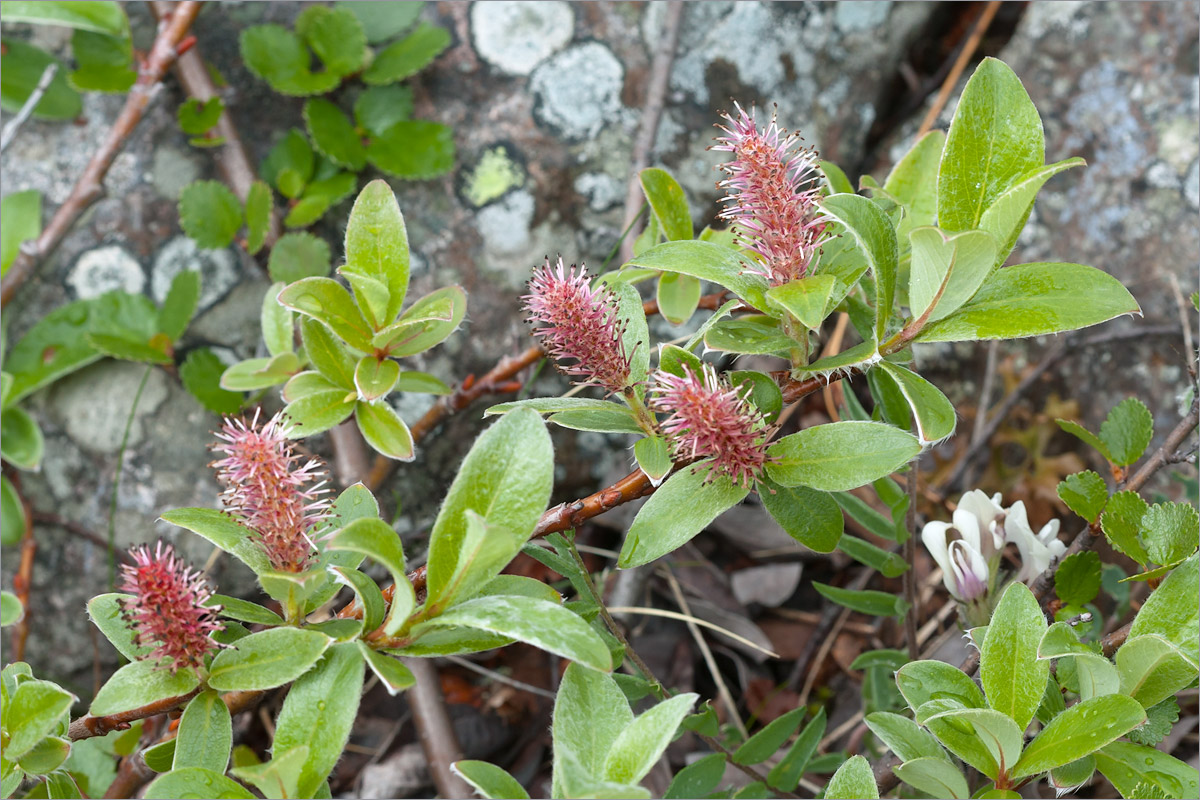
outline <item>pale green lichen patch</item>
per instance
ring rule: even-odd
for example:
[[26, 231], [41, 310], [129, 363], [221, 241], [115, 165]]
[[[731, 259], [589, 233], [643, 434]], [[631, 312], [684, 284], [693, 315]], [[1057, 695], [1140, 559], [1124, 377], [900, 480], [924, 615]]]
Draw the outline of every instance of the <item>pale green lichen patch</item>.
[[465, 181], [463, 192], [464, 199], [473, 206], [477, 208], [499, 198], [512, 189], [524, 185], [525, 173], [521, 165], [511, 158], [506, 148], [502, 145], [485, 151]]

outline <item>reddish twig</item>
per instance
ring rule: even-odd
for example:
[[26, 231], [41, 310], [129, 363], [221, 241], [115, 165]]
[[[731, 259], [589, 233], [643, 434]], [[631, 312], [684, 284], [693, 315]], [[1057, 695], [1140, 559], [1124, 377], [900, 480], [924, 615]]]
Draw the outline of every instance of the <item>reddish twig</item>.
[[128, 729], [133, 722], [177, 710], [182, 707], [200, 691], [199, 687], [184, 695], [170, 697], [127, 711], [105, 716], [86, 715], [72, 722], [68, 730], [68, 739], [75, 741], [105, 735], [113, 731]]
[[104, 195], [103, 181], [112, 164], [143, 117], [153, 95], [168, 69], [178, 56], [178, 45], [184, 39], [202, 4], [193, 0], [185, 0], [173, 7], [170, 17], [160, 22], [158, 34], [122, 110], [106, 139], [92, 158], [66, 200], [58, 209], [38, 238], [25, 244], [0, 283], [0, 307], [7, 306], [20, 285], [31, 275], [37, 264], [53, 251], [88, 207]]
[[632, 247], [638, 233], [633, 224], [642, 206], [641, 197], [640, 172], [648, 166], [665, 102], [671, 69], [677, 47], [684, 5], [682, 0], [671, 0], [667, 5], [657, 47], [651, 64], [646, 97], [638, 132], [631, 153], [630, 173], [624, 210], [623, 228], [628, 228], [628, 232], [621, 244], [622, 261], [628, 261], [633, 255]]
[[24, 528], [20, 542], [20, 557], [18, 569], [13, 578], [14, 592], [20, 602], [24, 612], [14, 627], [12, 634], [14, 661], [23, 661], [29, 629], [29, 622], [33, 614], [30, 602], [33, 578], [33, 571], [37, 549], [37, 542], [33, 534], [32, 517], [32, 509], [28, 500], [20, 491], [20, 481], [14, 471], [12, 475], [13, 486], [17, 490], [24, 512]]

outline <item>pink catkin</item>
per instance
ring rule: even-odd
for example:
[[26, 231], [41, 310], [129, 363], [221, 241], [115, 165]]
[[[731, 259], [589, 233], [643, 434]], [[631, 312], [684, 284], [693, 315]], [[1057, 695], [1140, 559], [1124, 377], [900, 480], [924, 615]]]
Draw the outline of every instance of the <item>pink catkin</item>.
[[544, 266], [536, 268], [529, 284], [530, 294], [522, 298], [529, 322], [535, 325], [534, 335], [540, 338], [548, 354], [558, 361], [569, 359], [575, 363], [558, 365], [564, 373], [584, 377], [583, 383], [598, 385], [612, 392], [620, 392], [628, 385], [630, 373], [630, 359], [622, 343], [623, 328], [619, 322], [616, 299], [607, 288], [592, 286], [584, 265], [565, 268], [561, 256], [553, 267], [547, 257]]
[[189, 569], [175, 554], [172, 547], [159, 541], [153, 552], [146, 546], [136, 546], [129, 551], [135, 563], [122, 566], [122, 590], [132, 595], [131, 599], [122, 601], [123, 614], [135, 631], [137, 645], [153, 648], [146, 658], [158, 661], [173, 673], [182, 668], [196, 669], [202, 666], [205, 656], [219, 646], [209, 637], [224, 628], [215, 616], [217, 608], [204, 606], [213, 593], [202, 575]]
[[733, 389], [717, 376], [711, 365], [704, 365], [700, 377], [684, 366], [684, 377], [659, 370], [655, 375], [651, 408], [671, 415], [659, 425], [672, 444], [675, 458], [712, 458], [709, 479], [718, 474], [725, 475], [747, 489], [761, 475], [768, 458], [766, 453], [767, 439], [761, 414], [748, 399], [749, 389]]
[[820, 180], [815, 151], [797, 147], [799, 136], [779, 129], [773, 114], [768, 126], [760, 131], [753, 115], [735, 104], [738, 116], [723, 115], [729, 126], [718, 126], [726, 135], [718, 138], [712, 149], [733, 153], [733, 159], [720, 167], [729, 176], [717, 185], [730, 194], [722, 200], [727, 203], [720, 216], [735, 223], [740, 243], [758, 255], [754, 262], [748, 265], [750, 271], [765, 276], [772, 286], [779, 286], [806, 276], [820, 247], [826, 226], [826, 219], [816, 204], [819, 198]]
[[213, 450], [226, 456], [213, 463], [219, 481], [226, 487], [222, 497], [226, 509], [239, 518], [252, 531], [274, 569], [299, 573], [311, 565], [315, 549], [310, 532], [329, 516], [330, 503], [327, 499], [322, 461], [313, 458], [302, 464], [288, 435], [288, 428], [281, 411], [259, 428], [257, 412], [249, 424], [243, 419], [226, 419]]

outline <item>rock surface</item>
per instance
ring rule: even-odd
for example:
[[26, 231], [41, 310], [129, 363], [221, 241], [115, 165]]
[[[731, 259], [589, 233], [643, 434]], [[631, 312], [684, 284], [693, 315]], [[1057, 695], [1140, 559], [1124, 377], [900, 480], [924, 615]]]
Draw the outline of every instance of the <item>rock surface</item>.
[[[417, 116], [453, 124], [459, 153], [454, 174], [422, 184], [391, 180], [406, 216], [414, 261], [412, 296], [460, 282], [471, 296], [465, 329], [413, 366], [453, 382], [530, 343], [516, 306], [531, 267], [549, 255], [599, 266], [620, 236], [629, 157], [663, 20], [664, 3], [430, 3], [423, 15], [453, 32], [452, 47], [413, 81]], [[1154, 323], [1178, 319], [1167, 283], [1173, 275], [1186, 292], [1196, 288], [1200, 194], [1196, 17], [1194, 2], [1032, 4], [1002, 55], [1022, 77], [1046, 122], [1048, 159], [1083, 154], [1091, 166], [1059, 176], [1048, 186], [1018, 250], [1022, 260], [1070, 260], [1099, 265], [1127, 282]], [[844, 165], [864, 163], [869, 129], [906, 52], [935, 12], [936, 4], [872, 2], [812, 3], [709, 2], [687, 5], [652, 162], [667, 167], [683, 184], [698, 226], [713, 221], [717, 197], [712, 125], [734, 99], [763, 108], [778, 104], [781, 125], [801, 130], [825, 157]], [[191, 179], [217, 177], [210, 152], [189, 147], [175, 120], [181, 90], [169, 79], [107, 177], [107, 192], [28, 283], [5, 317], [11, 342], [52, 307], [117, 286], [160, 299], [178, 269], [199, 268], [204, 276], [201, 309], [182, 346], [213, 345], [242, 358], [258, 353], [257, 312], [267, 285], [262, 264], [236, 249], [200, 252], [180, 233], [175, 201]], [[34, 506], [106, 531], [119, 447], [144, 368], [103, 361], [30, 400], [47, 435], [46, 469], [25, 479]], [[153, 520], [170, 507], [216, 504], [206, 448], [216, 417], [198, 406], [170, 374], [152, 370], [132, 418], [113, 524], [119, 547], [161, 535], [176, 539], [199, 564], [210, 551]], [[43, 527], [35, 573], [36, 620], [28, 657], [37, 668], [87, 696], [93, 662], [82, 604], [109, 585], [105, 552], [54, 527]], [[235, 31], [266, 20], [290, 25], [301, 5], [285, 3], [213, 5], [197, 21], [198, 47], [229, 81], [222, 95], [257, 165], [289, 127], [303, 128], [302, 102], [275, 94], [242, 64]], [[88, 94], [81, 126], [29, 121], [3, 159], [4, 192], [35, 188], [45, 192], [48, 212], [61, 202], [122, 106], [123, 97]], [[1146, 397], [1165, 431], [1174, 412], [1171, 397], [1184, 383], [1182, 346], [1156, 339], [1121, 352], [1101, 349], [1071, 366], [1069, 394], [1083, 398], [1103, 389], [1087, 415], [1103, 414], [1108, 397], [1153, 386], [1161, 396]], [[444, 488], [481, 423], [476, 407], [442, 428], [381, 494], [417, 554]], [[628, 464], [629, 455], [613, 437], [556, 431], [561, 499], [594, 489], [601, 477]], [[925, 352], [930, 368], [953, 375], [977, 360], [969, 346]], [[339, 259], [348, 200], [315, 227]], [[147, 48], [155, 28], [140, 6], [130, 5], [136, 46]], [[214, 570], [224, 592], [250, 585], [222, 559]], [[558, 376], [543, 374], [535, 389], [553, 394], [566, 388]], [[423, 411], [424, 398], [401, 399], [402, 414], [410, 420]], [[970, 381], [958, 385], [954, 399], [970, 404], [978, 391]], [[892, 135], [900, 141], [917, 126], [914, 118]], [[675, 337], [680, 331], [656, 320], [655, 332]], [[1041, 344], [1011, 351], [1036, 359]], [[349, 109], [357, 87], [334, 99]], [[5, 558], [4, 583], [10, 585], [13, 559]], [[327, 453], [323, 437], [305, 443]]]

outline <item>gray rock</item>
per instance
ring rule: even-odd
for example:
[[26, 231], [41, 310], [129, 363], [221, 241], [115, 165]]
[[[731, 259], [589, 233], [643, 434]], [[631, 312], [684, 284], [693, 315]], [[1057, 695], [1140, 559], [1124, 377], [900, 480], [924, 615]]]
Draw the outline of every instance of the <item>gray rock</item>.
[[584, 43], [558, 54], [538, 67], [530, 77], [530, 87], [535, 99], [535, 115], [539, 121], [558, 132], [569, 141], [576, 141], [596, 136], [602, 128], [614, 121], [622, 107], [620, 97], [624, 73], [622, 65], [610, 49], [599, 42]]
[[81, 254], [67, 277], [67, 282], [79, 299], [91, 299], [112, 290], [121, 290], [135, 294], [143, 291], [146, 283], [146, 275], [138, 261], [119, 245], [107, 245]]
[[167, 377], [160, 369], [151, 368], [135, 411], [131, 411], [138, 387], [147, 371], [147, 366], [135, 363], [105, 360], [86, 368], [54, 384], [50, 390], [49, 405], [51, 412], [70, 438], [87, 451], [97, 454], [114, 454], [119, 451], [126, 421], [130, 419], [128, 445], [135, 448], [145, 437], [145, 423], [159, 408], [167, 397]]
[[569, 3], [553, 0], [539, 3], [501, 1], [474, 3], [471, 8], [471, 26], [476, 53], [483, 59], [504, 72], [514, 75], [528, 75], [542, 61], [565, 46], [572, 39], [574, 28], [574, 16]]
[[238, 263], [234, 253], [228, 249], [214, 250], [200, 249], [195, 241], [186, 236], [178, 236], [165, 244], [158, 253], [152, 270], [150, 288], [152, 297], [159, 303], [163, 302], [176, 275], [185, 270], [198, 270], [201, 276], [201, 290], [198, 308], [202, 311], [210, 307], [240, 281]]

